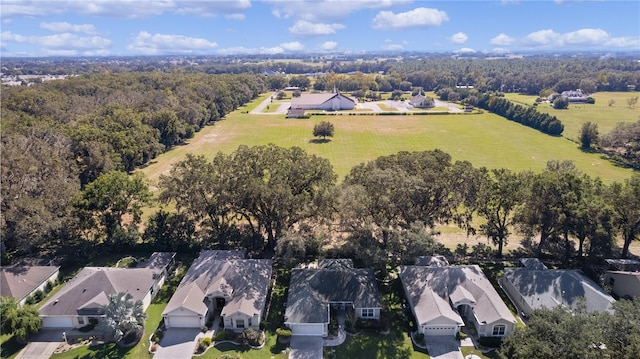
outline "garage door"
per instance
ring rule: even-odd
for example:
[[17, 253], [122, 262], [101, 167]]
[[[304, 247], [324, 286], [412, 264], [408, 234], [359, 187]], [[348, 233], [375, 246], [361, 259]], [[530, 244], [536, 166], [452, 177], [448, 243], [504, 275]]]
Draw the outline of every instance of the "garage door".
[[42, 326], [44, 328], [70, 328], [74, 327], [73, 322], [71, 317], [43, 317]]
[[292, 335], [299, 335], [304, 336], [302, 335], [313, 336], [323, 336], [323, 332], [324, 324], [306, 324], [308, 325], [297, 324], [299, 325], [291, 324]]
[[196, 316], [171, 316], [167, 318], [169, 323], [165, 323], [168, 328], [200, 328], [201, 326], [200, 318]]
[[425, 336], [453, 336], [456, 334], [457, 328], [456, 326], [425, 326], [424, 328], [424, 332]]

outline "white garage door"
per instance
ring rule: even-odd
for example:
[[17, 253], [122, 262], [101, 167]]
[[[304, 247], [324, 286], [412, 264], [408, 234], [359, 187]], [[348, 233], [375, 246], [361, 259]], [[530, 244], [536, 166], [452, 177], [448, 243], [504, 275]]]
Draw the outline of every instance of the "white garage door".
[[448, 326], [444, 325], [442, 326], [425, 326], [424, 328], [424, 332], [425, 336], [452, 336], [456, 335], [457, 327], [453, 326]]
[[74, 327], [73, 322], [71, 317], [43, 317], [42, 326], [44, 328], [70, 328]]
[[168, 319], [168, 323], [165, 323], [168, 328], [201, 328], [200, 318], [197, 316], [170, 316], [166, 318]]
[[298, 324], [291, 324], [292, 335], [298, 335], [319, 336], [323, 336], [323, 332], [324, 324], [304, 324], [306, 325]]

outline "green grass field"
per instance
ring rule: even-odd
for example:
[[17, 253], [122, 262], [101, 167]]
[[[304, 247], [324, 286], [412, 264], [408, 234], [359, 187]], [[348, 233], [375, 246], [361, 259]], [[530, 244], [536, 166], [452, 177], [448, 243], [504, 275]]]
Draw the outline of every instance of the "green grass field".
[[[185, 145], [177, 147], [153, 160], [150, 164], [141, 170], [154, 185], [161, 174], [168, 174], [172, 165], [181, 160], [189, 153], [211, 158], [219, 151], [230, 153], [240, 145], [262, 145], [272, 143], [285, 147], [298, 146], [310, 153], [329, 159], [341, 179], [357, 164], [400, 151], [418, 151], [440, 149], [450, 154], [454, 160], [467, 160], [477, 167], [497, 168], [504, 167], [517, 171], [526, 170], [541, 171], [549, 160], [573, 160], [578, 168], [589, 175], [601, 177], [605, 182], [618, 181], [630, 177], [631, 170], [620, 168], [596, 154], [584, 153], [573, 143], [564, 138], [549, 136], [490, 113], [457, 115], [398, 116], [314, 116], [310, 119], [286, 119], [282, 116], [246, 114], [236, 110], [225, 119], [203, 129]], [[312, 128], [321, 120], [331, 121], [335, 127], [334, 139], [326, 143], [313, 143]]]
[[[596, 102], [595, 104], [571, 104], [567, 110], [557, 110], [552, 108], [550, 104], [543, 103], [537, 107], [540, 112], [548, 113], [557, 117], [561, 120], [565, 127], [563, 136], [569, 139], [577, 141], [579, 137], [579, 133], [583, 124], [588, 121], [598, 124], [599, 134], [605, 134], [611, 131], [618, 122], [632, 122], [640, 120], [640, 105], [632, 109], [627, 106], [626, 99], [640, 95], [638, 92], [600, 92], [592, 95]], [[538, 97], [518, 94], [505, 94], [505, 97], [514, 102], [525, 105], [532, 105]], [[612, 106], [607, 105], [610, 100], [616, 101]]]

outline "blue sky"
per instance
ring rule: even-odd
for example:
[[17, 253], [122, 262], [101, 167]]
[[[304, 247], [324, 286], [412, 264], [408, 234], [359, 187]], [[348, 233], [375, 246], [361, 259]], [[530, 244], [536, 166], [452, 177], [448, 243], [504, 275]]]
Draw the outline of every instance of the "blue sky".
[[198, 55], [266, 54], [400, 51], [449, 52], [490, 52], [513, 53], [525, 51], [640, 51], [640, 1], [588, 1], [568, 0], [544, 1], [506, 0], [446, 1], [392, 0], [255, 0], [213, 1], [167, 0], [48, 0], [0, 0], [1, 31], [0, 48], [2, 56], [107, 56], [187, 54]]

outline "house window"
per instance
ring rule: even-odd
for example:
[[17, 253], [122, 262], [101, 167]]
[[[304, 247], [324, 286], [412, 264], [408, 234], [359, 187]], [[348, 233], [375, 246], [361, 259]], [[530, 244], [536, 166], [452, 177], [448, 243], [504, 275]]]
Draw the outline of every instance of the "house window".
[[372, 308], [364, 308], [363, 310], [362, 308], [361, 316], [364, 318], [373, 318], [374, 316], [374, 309]]
[[505, 325], [495, 325], [493, 328], [493, 336], [503, 336], [505, 335], [506, 327]]
[[85, 324], [84, 317], [80, 316], [79, 318], [78, 316], [78, 323], [79, 325], [83, 325]]
[[245, 328], [245, 320], [243, 319], [237, 319], [236, 322], [236, 328]]

